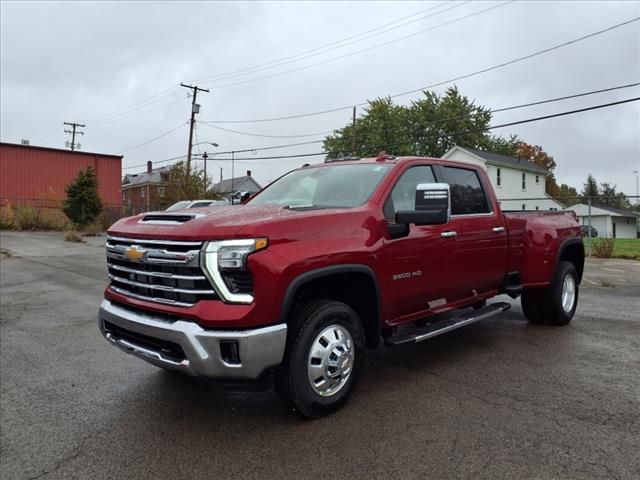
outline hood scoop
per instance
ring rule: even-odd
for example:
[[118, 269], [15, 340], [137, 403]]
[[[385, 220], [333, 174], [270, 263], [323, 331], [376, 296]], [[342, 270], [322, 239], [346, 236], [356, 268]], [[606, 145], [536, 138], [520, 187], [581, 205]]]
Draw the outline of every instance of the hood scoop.
[[176, 225], [185, 223], [193, 219], [205, 216], [202, 214], [169, 214], [155, 213], [151, 213], [144, 216], [139, 222], [143, 224], [171, 225]]

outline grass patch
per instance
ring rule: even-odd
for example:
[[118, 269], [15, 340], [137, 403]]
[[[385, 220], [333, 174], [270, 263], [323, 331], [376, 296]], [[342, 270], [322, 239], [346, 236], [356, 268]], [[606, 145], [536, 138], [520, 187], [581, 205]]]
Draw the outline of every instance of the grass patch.
[[640, 260], [640, 239], [615, 239], [614, 241], [613, 258], [622, 258]]

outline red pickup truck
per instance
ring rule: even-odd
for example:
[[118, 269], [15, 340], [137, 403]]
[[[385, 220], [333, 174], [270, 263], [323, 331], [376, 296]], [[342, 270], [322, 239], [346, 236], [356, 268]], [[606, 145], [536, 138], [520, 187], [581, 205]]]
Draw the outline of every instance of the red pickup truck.
[[141, 214], [120, 220], [110, 228], [106, 244], [109, 280], [99, 312], [100, 331], [112, 344], [159, 367], [231, 383], [251, 381], [270, 385], [272, 379], [284, 400], [305, 417], [319, 417], [342, 406], [352, 392], [360, 374], [365, 348], [413, 344], [508, 310], [509, 302], [487, 304], [487, 300], [500, 294], [521, 297], [523, 313], [531, 322], [565, 326], [575, 314], [585, 255], [580, 229], [573, 212], [503, 212], [483, 168], [474, 165], [431, 158], [395, 158], [382, 153], [378, 158], [331, 161], [294, 170], [274, 182], [243, 205]]

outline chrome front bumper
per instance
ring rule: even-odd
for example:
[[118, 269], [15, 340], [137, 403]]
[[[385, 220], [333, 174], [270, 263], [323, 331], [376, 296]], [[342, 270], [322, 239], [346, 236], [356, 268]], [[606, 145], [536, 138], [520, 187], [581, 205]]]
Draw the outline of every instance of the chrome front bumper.
[[[182, 320], [169, 321], [151, 314], [145, 314], [120, 307], [107, 300], [103, 300], [99, 312], [99, 328], [105, 338], [124, 351], [155, 365], [184, 372], [191, 375], [223, 379], [253, 380], [257, 378], [265, 369], [281, 364], [285, 349], [287, 329], [286, 324], [281, 324], [249, 330], [204, 330], [194, 322]], [[160, 348], [152, 346], [153, 342], [135, 341], [137, 337], [177, 344], [181, 348], [185, 358], [177, 358], [173, 355], [168, 355]], [[231, 342], [237, 346], [239, 360], [231, 364], [223, 358], [221, 347], [223, 342]], [[109, 328], [108, 324], [114, 325], [118, 329]]]

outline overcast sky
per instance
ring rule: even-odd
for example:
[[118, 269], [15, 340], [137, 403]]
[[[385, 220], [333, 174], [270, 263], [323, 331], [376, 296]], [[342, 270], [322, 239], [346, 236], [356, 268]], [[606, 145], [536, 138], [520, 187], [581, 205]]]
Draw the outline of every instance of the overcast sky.
[[[81, 150], [124, 155], [123, 168], [187, 154], [190, 100], [180, 81], [211, 89], [198, 95], [200, 121], [249, 120], [278, 117], [341, 107], [434, 84], [541, 50], [640, 16], [640, 2], [540, 2], [526, 1], [504, 2], [166, 2], [1, 2], [1, 140], [65, 148], [64, 120], [87, 123], [80, 141]], [[498, 108], [640, 81], [640, 22], [636, 22], [531, 59], [456, 82], [461, 92], [484, 106]], [[516, 134], [528, 143], [540, 145], [557, 160], [557, 180], [580, 188], [589, 172], [601, 182], [610, 181], [627, 194], [635, 194], [634, 169], [640, 169], [640, 101], [615, 107], [494, 131], [503, 135]], [[199, 124], [194, 142], [218, 142], [218, 149], [205, 144], [194, 147], [210, 154], [316, 140], [351, 120], [350, 109], [332, 113], [283, 121]], [[619, 91], [496, 114], [492, 124], [496, 124], [640, 96], [640, 86]], [[249, 168], [262, 185], [305, 162], [321, 161], [322, 156], [302, 159], [235, 161], [236, 177]], [[319, 144], [235, 154], [240, 158], [320, 152]], [[229, 155], [222, 153], [208, 164], [217, 179], [221, 165], [226, 179], [231, 173]], [[228, 74], [289, 57], [286, 64]], [[215, 126], [256, 135], [283, 136], [276, 139], [222, 131]], [[402, 104], [419, 97], [414, 93], [397, 99]], [[123, 170], [131, 174], [145, 169], [139, 167]], [[441, 94], [445, 85], [433, 89]]]

